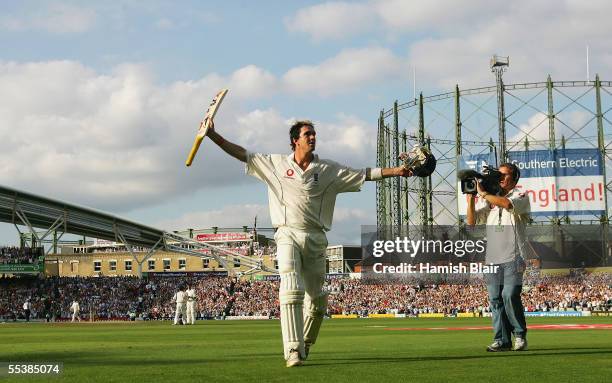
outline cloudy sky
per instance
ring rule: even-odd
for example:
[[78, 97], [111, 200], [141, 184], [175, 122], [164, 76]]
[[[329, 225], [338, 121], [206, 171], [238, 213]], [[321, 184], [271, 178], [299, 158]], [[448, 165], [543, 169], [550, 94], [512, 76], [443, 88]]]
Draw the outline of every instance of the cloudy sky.
[[[289, 1], [143, 1], [119, 0], [110, 2], [60, 1], [1, 1], [0, 24], [0, 149], [0, 184], [105, 211], [167, 230], [250, 225], [257, 214], [260, 226], [270, 226], [265, 186], [245, 175], [242, 164], [224, 155], [210, 140], [203, 143], [192, 167], [186, 169], [184, 162], [200, 120], [212, 96], [222, 87], [231, 89], [216, 119], [218, 132], [254, 152], [289, 152], [287, 129], [294, 119], [312, 119], [317, 123], [319, 155], [357, 167], [375, 165], [376, 119], [381, 108], [389, 108], [394, 100], [410, 100], [415, 86], [426, 95], [450, 91], [458, 83], [464, 88], [491, 85], [494, 81], [487, 64], [494, 53], [511, 56], [511, 67], [506, 76], [507, 82], [543, 81], [548, 73], [554, 78], [585, 80], [585, 49], [590, 45], [590, 71], [610, 79], [612, 25], [607, 20], [612, 8], [611, 1], [432, 1], [384, 0], [340, 2]], [[361, 193], [344, 194], [338, 200], [330, 243], [358, 243], [360, 225], [375, 224], [375, 186], [369, 182]], [[1, 224], [0, 243], [14, 243], [17, 239], [13, 226]]]

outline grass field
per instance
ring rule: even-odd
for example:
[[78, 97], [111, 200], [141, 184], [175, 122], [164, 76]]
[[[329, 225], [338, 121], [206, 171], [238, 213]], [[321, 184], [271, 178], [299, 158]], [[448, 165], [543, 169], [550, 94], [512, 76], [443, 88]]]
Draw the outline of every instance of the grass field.
[[[318, 342], [313, 348], [306, 366], [287, 369], [282, 358], [279, 321], [200, 321], [196, 326], [170, 326], [168, 322], [53, 324], [36, 323], [0, 324], [0, 362], [35, 361], [56, 361], [64, 363], [64, 373], [51, 381], [88, 382], [149, 382], [160, 381], [235, 382], [239, 381], [260, 382], [355, 382], [368, 381], [377, 383], [391, 381], [432, 382], [463, 381], [605, 382], [612, 376], [612, 329], [560, 330], [531, 329], [528, 336], [530, 352], [486, 353], [484, 348], [491, 342], [491, 330], [426, 330], [431, 327], [469, 327], [490, 325], [489, 318], [450, 319], [352, 319], [326, 320]], [[612, 318], [528, 318], [529, 325], [556, 324], [611, 324]], [[0, 381], [49, 381], [49, 377], [30, 377], [4, 378], [0, 377]], [[389, 331], [389, 328], [413, 328], [409, 330]]]

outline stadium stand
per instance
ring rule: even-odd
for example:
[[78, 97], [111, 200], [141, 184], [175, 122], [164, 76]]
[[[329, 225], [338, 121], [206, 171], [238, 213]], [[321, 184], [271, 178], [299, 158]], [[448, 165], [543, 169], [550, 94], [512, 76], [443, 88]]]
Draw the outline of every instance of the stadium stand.
[[[80, 302], [82, 314], [88, 319], [91, 315], [97, 320], [159, 320], [172, 318], [174, 308], [171, 299], [180, 284], [190, 283], [194, 285], [198, 296], [197, 318], [202, 319], [255, 316], [273, 318], [278, 317], [278, 281], [241, 281], [228, 277], [180, 277], [152, 278], [143, 280], [130, 277], [70, 278], [42, 278], [0, 278], [0, 320], [17, 320], [23, 316], [21, 306], [26, 299], [30, 299], [32, 304], [32, 319], [65, 320], [70, 319], [69, 306], [74, 299]], [[330, 293], [328, 314], [356, 314], [363, 317], [372, 314], [405, 314], [409, 316], [426, 313], [440, 313], [450, 316], [460, 313], [473, 313], [484, 316], [488, 311], [486, 288], [482, 285], [438, 285], [420, 286], [391, 284], [379, 285], [366, 284], [357, 279], [340, 278], [328, 280], [326, 288]], [[523, 293], [523, 301], [527, 311], [612, 311], [612, 275], [604, 273], [598, 274], [578, 274], [568, 276], [528, 276]]]

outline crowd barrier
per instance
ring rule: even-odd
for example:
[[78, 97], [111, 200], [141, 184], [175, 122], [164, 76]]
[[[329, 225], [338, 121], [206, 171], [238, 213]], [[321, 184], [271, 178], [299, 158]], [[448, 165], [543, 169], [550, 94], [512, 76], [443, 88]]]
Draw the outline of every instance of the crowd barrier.
[[[491, 317], [491, 312], [486, 312], [481, 314], [469, 312], [470, 313], [458, 313], [455, 315], [449, 315], [442, 313], [422, 313], [412, 316], [405, 314], [368, 314], [367, 318], [406, 318], [410, 317], [427, 318], [442, 318], [449, 317], [466, 318]], [[612, 312], [604, 311], [571, 311], [550, 311], [544, 312], [540, 311], [530, 312], [525, 311], [525, 316], [530, 317], [576, 317], [599, 316], [612, 316]], [[330, 317], [334, 319], [360, 318], [360, 316], [356, 314], [335, 314]]]
[[469, 312], [471, 313], [457, 313], [457, 317], [462, 318], [471, 317], [469, 318], [476, 317], [478, 316], [475, 313]]
[[418, 317], [421, 318], [444, 318], [446, 314], [442, 313], [421, 313], [423, 314], [418, 314]]
[[548, 311], [544, 312], [540, 311], [536, 311], [534, 312], [525, 312], [525, 316], [530, 317], [576, 317], [587, 316], [582, 314], [584, 313], [580, 311]]
[[264, 320], [271, 319], [267, 316], [226, 316], [225, 319], [228, 320]]
[[368, 318], [395, 318], [396, 316], [396, 314], [368, 314]]

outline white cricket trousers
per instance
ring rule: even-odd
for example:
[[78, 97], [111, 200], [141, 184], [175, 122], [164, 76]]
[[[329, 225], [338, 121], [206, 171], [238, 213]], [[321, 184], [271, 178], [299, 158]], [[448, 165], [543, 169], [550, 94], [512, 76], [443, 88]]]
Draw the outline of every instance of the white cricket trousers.
[[282, 331], [284, 355], [286, 360], [292, 350], [298, 350], [303, 359], [305, 357], [304, 348], [305, 342], [314, 345], [327, 307], [327, 296], [321, 291], [325, 280], [327, 239], [323, 231], [305, 231], [281, 226], [274, 235], [277, 246], [277, 257], [279, 272], [281, 278], [279, 296], [281, 312], [281, 327]]
[[185, 322], [186, 324], [186, 305], [183, 301], [183, 303], [177, 303], [176, 308], [175, 316], [174, 320], [174, 324], [178, 324], [179, 318], [180, 315], [184, 324]]
[[195, 317], [196, 319], [195, 310], [196, 302], [194, 301], [188, 301], [186, 310], [187, 324], [195, 324]]

